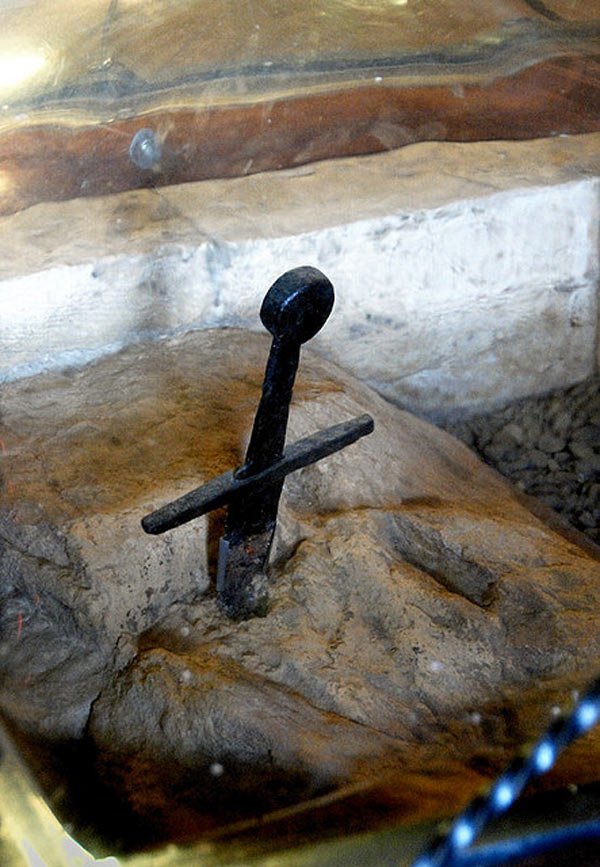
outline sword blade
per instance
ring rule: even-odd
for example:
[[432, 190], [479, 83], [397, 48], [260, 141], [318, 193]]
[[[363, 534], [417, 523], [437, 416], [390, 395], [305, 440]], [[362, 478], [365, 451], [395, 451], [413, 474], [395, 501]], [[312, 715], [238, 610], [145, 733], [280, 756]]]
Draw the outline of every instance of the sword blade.
[[240, 620], [255, 616], [266, 616], [268, 609], [268, 580], [265, 569], [274, 535], [275, 525], [261, 533], [245, 536], [239, 535], [225, 535], [220, 539], [217, 574], [217, 590], [221, 604], [231, 618]]

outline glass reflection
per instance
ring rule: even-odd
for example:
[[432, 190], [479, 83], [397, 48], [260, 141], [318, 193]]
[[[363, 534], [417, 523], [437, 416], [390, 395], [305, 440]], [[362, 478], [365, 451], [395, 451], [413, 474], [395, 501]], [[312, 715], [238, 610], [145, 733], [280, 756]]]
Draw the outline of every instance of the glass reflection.
[[[440, 0], [258, 0], [243, 3], [226, 0], [159, 0], [150, 4], [136, 0], [69, 0], [65, 2], [6, 0], [0, 8], [0, 99], [11, 101], [62, 99], [102, 93], [115, 96], [146, 88], [219, 79], [230, 75], [229, 93], [235, 95], [245, 74], [268, 76], [283, 72], [289, 76], [309, 68], [322, 73], [368, 61], [450, 64], [464, 54], [478, 54], [477, 45], [494, 34], [500, 42], [516, 38], [529, 24], [529, 50], [541, 33], [540, 26], [550, 20], [580, 27], [600, 19], [600, 0], [584, 3], [573, 0]], [[527, 50], [523, 46], [521, 63], [527, 63]], [[569, 32], [571, 38], [578, 38], [577, 30]]]
[[[6, 178], [0, 189], [0, 215], [12, 213], [41, 200], [56, 200], [213, 177], [231, 177], [333, 157], [376, 152], [426, 140], [474, 141], [489, 138], [523, 138], [591, 131], [598, 127], [596, 52], [600, 35], [600, 0], [365, 0], [155, 0], [151, 3], [136, 0], [5, 0], [0, 5], [0, 163]], [[150, 130], [158, 143], [149, 154], [138, 154], [139, 130]]]

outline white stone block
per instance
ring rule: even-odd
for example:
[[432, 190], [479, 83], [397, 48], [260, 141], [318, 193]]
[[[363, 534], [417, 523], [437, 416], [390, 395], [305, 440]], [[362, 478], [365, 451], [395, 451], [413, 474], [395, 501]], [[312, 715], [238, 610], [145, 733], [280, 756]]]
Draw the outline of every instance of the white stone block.
[[192, 328], [233, 325], [261, 329], [257, 311], [268, 286], [285, 270], [305, 263], [317, 266], [329, 276], [338, 291], [334, 314], [313, 345], [390, 398], [437, 418], [461, 409], [480, 408], [577, 382], [590, 374], [596, 364], [599, 182], [593, 171], [600, 135], [524, 143], [425, 144], [382, 155], [327, 162], [295, 171], [128, 193], [105, 198], [39, 206], [0, 221], [0, 377], [9, 379], [68, 362], [84, 361], [129, 343]]

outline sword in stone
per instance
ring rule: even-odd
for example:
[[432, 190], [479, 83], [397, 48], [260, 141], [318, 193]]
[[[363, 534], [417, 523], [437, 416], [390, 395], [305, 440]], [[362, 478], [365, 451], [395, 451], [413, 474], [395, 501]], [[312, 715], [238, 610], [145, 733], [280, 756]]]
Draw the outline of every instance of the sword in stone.
[[181, 525], [214, 509], [227, 505], [228, 511], [224, 534], [220, 541], [217, 574], [217, 591], [223, 608], [230, 617], [239, 620], [267, 614], [268, 584], [266, 568], [276, 526], [277, 510], [285, 477], [291, 472], [311, 464], [339, 450], [373, 431], [374, 420], [366, 414], [326, 429], [303, 439], [284, 449], [290, 403], [302, 345], [318, 333], [328, 318], [334, 303], [334, 287], [321, 272], [311, 267], [300, 267], [285, 273], [272, 285], [264, 299], [260, 312], [261, 321], [273, 337], [263, 383], [262, 392], [243, 466], [233, 471], [229, 471], [148, 515], [142, 521], [142, 527], [148, 533], [159, 534]]

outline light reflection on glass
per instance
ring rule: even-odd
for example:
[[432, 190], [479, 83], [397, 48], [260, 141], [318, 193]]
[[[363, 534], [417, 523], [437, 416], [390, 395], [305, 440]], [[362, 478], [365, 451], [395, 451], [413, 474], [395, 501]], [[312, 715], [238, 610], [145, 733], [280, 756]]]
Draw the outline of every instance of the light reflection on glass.
[[0, 171], [0, 197], [8, 193], [12, 186], [11, 179], [9, 173], [5, 171]]
[[47, 56], [42, 52], [34, 52], [4, 53], [0, 47], [0, 97], [13, 93], [31, 81], [47, 64]]

